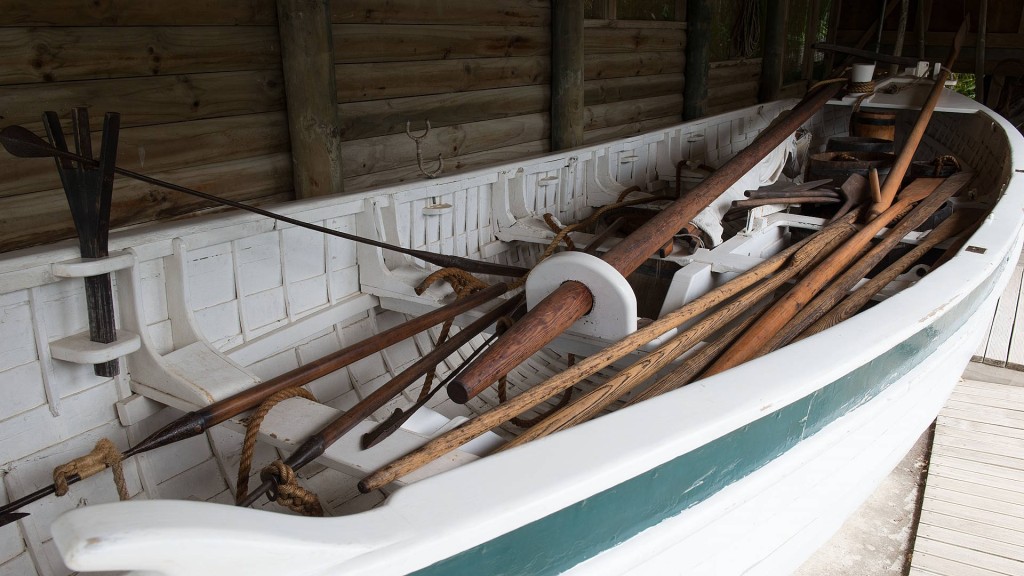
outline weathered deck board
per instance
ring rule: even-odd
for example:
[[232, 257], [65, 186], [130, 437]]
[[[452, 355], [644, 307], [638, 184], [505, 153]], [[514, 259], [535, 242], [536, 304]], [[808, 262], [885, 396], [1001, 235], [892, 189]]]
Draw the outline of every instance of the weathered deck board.
[[954, 575], [1024, 575], [1024, 486], [1024, 387], [969, 380], [959, 384], [937, 419], [931, 459], [914, 549], [910, 574], [939, 576]]
[[1024, 331], [1015, 330], [1015, 325], [1018, 319], [1024, 320], [1024, 289], [1024, 254], [1021, 255], [1013, 274], [998, 303], [992, 322], [977, 351], [974, 360], [985, 364], [1019, 370], [1024, 370]]

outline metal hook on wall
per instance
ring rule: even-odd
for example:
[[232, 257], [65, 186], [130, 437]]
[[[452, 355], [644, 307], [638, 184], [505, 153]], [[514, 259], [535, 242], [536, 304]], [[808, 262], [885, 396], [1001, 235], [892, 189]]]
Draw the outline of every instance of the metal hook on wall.
[[435, 178], [443, 171], [444, 163], [442, 156], [438, 153], [438, 165], [436, 169], [428, 172], [423, 165], [423, 158], [421, 145], [421, 141], [429, 134], [431, 127], [429, 120], [426, 120], [426, 129], [422, 135], [414, 136], [410, 131], [411, 121], [407, 121], [406, 128], [406, 134], [415, 142], [416, 148], [416, 156], [418, 168], [422, 174], [428, 178]]

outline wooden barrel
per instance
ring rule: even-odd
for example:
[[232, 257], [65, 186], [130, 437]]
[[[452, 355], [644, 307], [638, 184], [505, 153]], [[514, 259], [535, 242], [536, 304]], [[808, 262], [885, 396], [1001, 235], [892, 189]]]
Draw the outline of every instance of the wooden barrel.
[[867, 110], [857, 110], [851, 113], [849, 133], [853, 136], [876, 138], [893, 141], [895, 137], [895, 128], [896, 114], [892, 112], [879, 112]]
[[894, 153], [894, 143], [890, 140], [878, 138], [854, 136], [846, 136], [842, 137], [833, 137], [829, 139], [826, 145], [826, 151], [831, 152], [839, 152], [843, 151], [856, 152], [869, 152], [890, 153]]
[[831, 178], [834, 186], [841, 186], [851, 174], [857, 173], [862, 175], [866, 178], [870, 169], [875, 167], [878, 171], [880, 182], [884, 180], [891, 168], [894, 160], [894, 155], [889, 153], [867, 152], [825, 152], [810, 155], [808, 180]]

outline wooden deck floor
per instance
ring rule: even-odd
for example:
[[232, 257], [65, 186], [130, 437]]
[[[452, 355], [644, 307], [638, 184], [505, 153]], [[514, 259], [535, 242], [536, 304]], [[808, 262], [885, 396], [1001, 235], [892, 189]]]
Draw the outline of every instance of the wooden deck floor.
[[1024, 323], [1024, 300], [1022, 290], [1024, 283], [1024, 254], [1022, 254], [1009, 283], [1001, 296], [987, 334], [975, 354], [974, 361], [993, 366], [1005, 367], [1017, 370], [1024, 370], [1024, 330], [1013, 330], [1017, 321]]
[[965, 576], [1024, 575], [1024, 386], [965, 380], [955, 389], [950, 400], [937, 419], [932, 451], [910, 571], [911, 576]]

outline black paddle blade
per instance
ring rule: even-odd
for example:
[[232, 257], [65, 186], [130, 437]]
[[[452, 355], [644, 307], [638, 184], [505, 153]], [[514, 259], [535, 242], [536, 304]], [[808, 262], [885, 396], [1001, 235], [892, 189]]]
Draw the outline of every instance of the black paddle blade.
[[0, 144], [11, 154], [17, 157], [50, 157], [59, 152], [52, 145], [24, 127], [16, 125], [11, 125], [0, 130]]
[[30, 515], [27, 513], [6, 513], [4, 514], [0, 514], [0, 527], [10, 524]]

